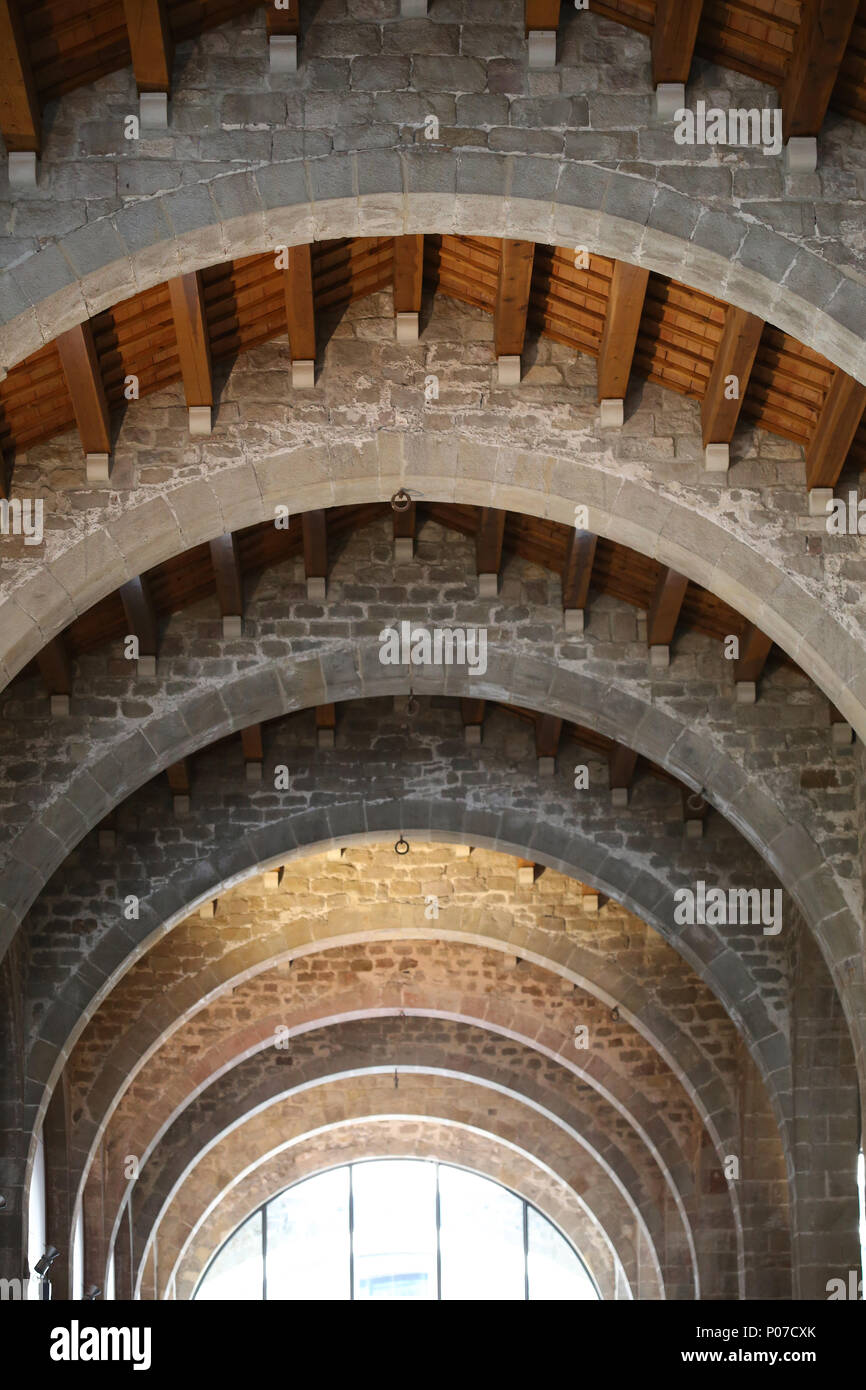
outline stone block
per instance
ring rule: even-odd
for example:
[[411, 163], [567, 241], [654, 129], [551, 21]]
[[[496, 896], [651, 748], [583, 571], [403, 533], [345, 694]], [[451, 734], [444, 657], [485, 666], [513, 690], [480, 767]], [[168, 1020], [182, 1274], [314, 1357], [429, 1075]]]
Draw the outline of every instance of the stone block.
[[139, 96], [139, 116], [141, 128], [151, 130], [160, 129], [164, 130], [168, 128], [168, 95], [164, 92], [142, 92]]
[[629, 794], [629, 789], [626, 787], [616, 787], [611, 789], [611, 806], [621, 808], [628, 806]]
[[458, 859], [468, 859], [472, 853], [472, 846], [465, 844], [456, 844], [454, 847], [454, 856]]
[[324, 601], [326, 594], [327, 580], [323, 577], [310, 576], [306, 580], [306, 587], [308, 599], [319, 602]]
[[814, 173], [817, 168], [817, 137], [790, 137], [784, 148], [784, 165], [786, 174], [797, 175]]
[[533, 886], [535, 879], [535, 867], [533, 863], [526, 865], [520, 865], [517, 870], [517, 885], [523, 887], [529, 887]]
[[818, 487], [809, 490], [808, 503], [808, 515], [815, 517], [827, 517], [832, 506], [834, 494], [832, 488]]
[[704, 833], [704, 823], [702, 819], [693, 818], [685, 821], [685, 834], [687, 839], [695, 839], [702, 838]]
[[419, 339], [419, 312], [397, 312], [396, 317], [396, 339], [398, 343], [403, 344], [416, 343]]
[[521, 378], [521, 359], [519, 355], [500, 355], [497, 360], [497, 382], [499, 386], [508, 387], [519, 385]]
[[259, 761], [248, 761], [245, 765], [245, 779], [248, 784], [253, 785], [261, 784], [263, 779], [263, 764]]
[[719, 473], [727, 473], [730, 463], [730, 446], [726, 443], [711, 443], [706, 446], [704, 451], [705, 463], [705, 471]]
[[649, 649], [649, 660], [651, 669], [664, 669], [668, 667], [670, 663], [670, 649], [668, 645], [662, 644], [654, 644]]
[[335, 746], [335, 729], [331, 728], [317, 728], [317, 747], [321, 749], [333, 749]]
[[578, 635], [583, 634], [585, 627], [585, 610], [581, 609], [565, 609], [563, 613], [564, 621], [564, 628], [567, 634]]
[[100, 829], [98, 833], [98, 846], [101, 853], [111, 853], [116, 849], [117, 843], [117, 835], [115, 830], [108, 828], [106, 829]]
[[498, 573], [483, 573], [478, 575], [478, 593], [480, 598], [492, 598], [497, 596], [498, 592]]
[[37, 184], [37, 158], [35, 152], [21, 151], [13, 151], [8, 154], [7, 168], [9, 185], [14, 189], [35, 188]]
[[67, 694], [52, 694], [49, 698], [49, 709], [52, 717], [68, 717], [70, 713], [70, 696]]
[[667, 121], [673, 119], [677, 111], [685, 107], [686, 102], [685, 83], [659, 83], [655, 89], [655, 113], [658, 119]]
[[222, 634], [224, 639], [237, 639], [242, 636], [243, 622], [242, 617], [238, 615], [224, 615], [222, 618]]
[[582, 897], [581, 903], [584, 912], [589, 915], [597, 916], [599, 911], [599, 899], [598, 894], [591, 894], [585, 893]]
[[296, 35], [271, 35], [269, 39], [269, 67], [271, 72], [296, 72], [298, 68], [298, 39]]
[[400, 0], [400, 15], [404, 18], [420, 18], [426, 16], [428, 12], [427, 4], [427, 0]]
[[605, 399], [600, 402], [599, 409], [599, 423], [601, 428], [621, 428], [624, 422], [624, 401], [620, 399]]
[[832, 746], [837, 748], [851, 745], [853, 743], [854, 733], [852, 726], [846, 722], [834, 722], [831, 726], [831, 736]]
[[189, 795], [185, 794], [178, 794], [173, 797], [173, 812], [176, 819], [183, 819], [189, 816], [191, 804]]
[[136, 663], [136, 673], [139, 678], [154, 678], [157, 673], [157, 660], [155, 655], [151, 654], [144, 654], [139, 656]]
[[557, 35], [555, 30], [531, 30], [527, 37], [528, 63], [529, 68], [533, 70], [550, 70], [556, 67], [556, 45]]
[[482, 742], [482, 734], [483, 726], [480, 724], [468, 724], [464, 726], [464, 741], [467, 746], [480, 746]]
[[345, 847], [333, 847], [327, 850], [325, 856], [326, 860], [333, 862], [337, 862], [341, 861], [345, 853]]
[[299, 360], [292, 361], [292, 388], [297, 389], [312, 389], [315, 385], [315, 363], [311, 360]]
[[85, 457], [85, 475], [87, 483], [94, 484], [109, 481], [110, 473], [110, 455], [106, 453], [87, 453]]
[[202, 905], [198, 914], [201, 919], [207, 920], [211, 920], [215, 918], [217, 909], [217, 900], [212, 900]]
[[412, 537], [398, 537], [394, 539], [394, 559], [396, 564], [408, 563], [412, 561], [414, 556], [414, 541]]
[[538, 776], [541, 778], [550, 778], [554, 777], [556, 768], [556, 759], [551, 756], [538, 756], [537, 763]]
[[276, 891], [279, 887], [282, 880], [283, 870], [282, 866], [266, 871], [262, 874], [262, 884], [264, 889], [269, 892]]
[[191, 436], [209, 436], [212, 431], [212, 408], [208, 405], [202, 406], [192, 406], [188, 408], [188, 416], [189, 432]]
[[756, 703], [757, 683], [753, 681], [737, 681], [735, 689], [736, 691], [736, 703], [744, 705]]

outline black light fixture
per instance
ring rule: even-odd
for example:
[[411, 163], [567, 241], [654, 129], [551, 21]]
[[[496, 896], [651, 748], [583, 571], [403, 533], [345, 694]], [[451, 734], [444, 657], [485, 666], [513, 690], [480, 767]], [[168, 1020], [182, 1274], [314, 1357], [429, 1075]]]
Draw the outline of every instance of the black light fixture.
[[7, 1200], [4, 1194], [0, 1194], [0, 1211], [4, 1210], [7, 1205]]
[[617, 1022], [620, 1016], [618, 1007], [615, 1005], [611, 1012], [610, 1017], [613, 1022]]
[[89, 1287], [83, 1295], [83, 1301], [94, 1301], [100, 1297], [102, 1293], [102, 1291], [100, 1287], [94, 1284]]
[[35, 1265], [35, 1273], [41, 1278], [46, 1278], [53, 1264], [58, 1257], [60, 1252], [53, 1245], [49, 1245], [43, 1255]]
[[396, 854], [402, 856], [408, 853], [410, 846], [401, 833], [399, 840], [395, 842], [394, 849]]

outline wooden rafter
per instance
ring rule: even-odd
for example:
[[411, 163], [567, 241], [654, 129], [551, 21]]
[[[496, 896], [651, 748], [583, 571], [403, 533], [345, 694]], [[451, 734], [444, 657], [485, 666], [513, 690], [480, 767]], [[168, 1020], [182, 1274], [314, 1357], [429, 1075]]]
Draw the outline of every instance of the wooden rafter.
[[866, 408], [866, 387], [837, 368], [834, 375], [813, 436], [806, 450], [807, 488], [833, 487], [837, 481]]
[[503, 239], [502, 244], [494, 314], [494, 332], [495, 352], [497, 356], [520, 356], [523, 351], [532, 277], [535, 243], [530, 241]]
[[584, 609], [587, 602], [597, 545], [597, 536], [592, 533], [574, 529], [571, 534], [562, 574], [562, 601], [564, 609]]
[[0, 0], [0, 129], [9, 152], [31, 151], [39, 154], [41, 149], [41, 127], [40, 106], [20, 10], [19, 0]]
[[506, 518], [506, 511], [493, 508], [481, 508], [476, 537], [476, 567], [479, 574], [498, 574], [501, 564], [502, 551]]
[[410, 235], [394, 237], [393, 290], [394, 313], [404, 313], [419, 312], [421, 307], [424, 251], [424, 235]]
[[688, 585], [688, 579], [674, 570], [666, 567], [662, 571], [657, 582], [648, 615], [647, 626], [647, 640], [649, 646], [668, 646], [673, 639], [682, 604]]
[[817, 136], [825, 117], [859, 7], [859, 0], [801, 0], [801, 18], [786, 76], [781, 91], [781, 103], [783, 115], [783, 138]]
[[272, 0], [267, 7], [267, 32], [269, 36], [300, 35], [300, 0], [284, 0], [283, 6], [278, 10]]
[[483, 724], [485, 713], [486, 701], [482, 699], [461, 698], [460, 704], [461, 708], [461, 716], [464, 726]]
[[264, 755], [263, 749], [262, 728], [261, 723], [257, 723], [242, 729], [241, 733], [242, 749], [245, 762], [262, 762]]
[[315, 307], [314, 302], [311, 250], [309, 244], [289, 248], [289, 263], [284, 275], [284, 283], [286, 314], [291, 356], [292, 361], [315, 361], [316, 355]]
[[620, 743], [615, 742], [611, 746], [608, 753], [609, 767], [609, 784], [612, 789], [629, 788], [633, 779], [638, 756], [637, 752]]
[[243, 580], [237, 540], [233, 533], [229, 533], [218, 537], [211, 541], [209, 545], [217, 595], [222, 616], [241, 616], [243, 612]]
[[739, 657], [734, 664], [734, 675], [737, 682], [757, 682], [763, 671], [766, 660], [773, 645], [774, 641], [749, 622], [739, 640]]
[[41, 676], [51, 695], [58, 694], [71, 695], [72, 673], [70, 657], [62, 634], [49, 641], [38, 653], [37, 660]]
[[336, 725], [336, 706], [334, 702], [329, 704], [319, 705], [315, 707], [315, 721], [317, 729], [335, 729]]
[[611, 282], [607, 310], [598, 359], [598, 400], [622, 400], [626, 397], [650, 271], [623, 261], [615, 261]]
[[139, 92], [170, 92], [174, 48], [164, 0], [123, 0], [124, 15], [132, 56], [134, 74]]
[[200, 272], [191, 272], [169, 280], [168, 286], [186, 402], [189, 407], [213, 405], [212, 368], [202, 281]]
[[188, 795], [191, 789], [189, 765], [187, 759], [183, 759], [176, 763], [166, 767], [166, 776], [172, 793], [176, 795]]
[[562, 732], [563, 719], [547, 714], [538, 716], [535, 725], [535, 737], [536, 753], [538, 757], [556, 757]]
[[393, 509], [393, 539], [414, 538], [415, 534], [417, 518], [417, 505], [413, 500], [408, 507], [403, 510]]
[[748, 384], [764, 325], [760, 318], [731, 305], [726, 309], [724, 326], [701, 408], [702, 433], [704, 446], [713, 443], [728, 443], [732, 440]]
[[302, 514], [302, 528], [305, 574], [307, 578], [325, 578], [327, 574], [327, 527], [326, 514], [323, 509], [316, 509]]
[[527, 34], [531, 31], [554, 31], [558, 29], [560, 16], [561, 0], [525, 0], [525, 29]]
[[64, 375], [71, 400], [81, 442], [85, 454], [111, 453], [109, 410], [94, 341], [91, 321], [86, 321], [60, 334], [56, 340]]
[[653, 84], [668, 83], [686, 83], [688, 80], [703, 7], [703, 0], [656, 0], [654, 23], [651, 44]]
[[158, 621], [150, 589], [145, 576], [141, 575], [126, 581], [118, 591], [122, 602], [130, 633], [138, 638], [140, 655], [156, 656], [158, 646]]

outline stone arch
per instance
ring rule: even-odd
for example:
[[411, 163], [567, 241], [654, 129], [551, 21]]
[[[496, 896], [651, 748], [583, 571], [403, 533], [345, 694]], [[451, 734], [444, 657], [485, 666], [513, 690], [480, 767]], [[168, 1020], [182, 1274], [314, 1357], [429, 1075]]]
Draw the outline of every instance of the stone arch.
[[[341, 1164], [369, 1157], [420, 1157], [454, 1163], [502, 1183], [544, 1212], [578, 1249], [605, 1300], [636, 1297], [636, 1263], [626, 1231], [616, 1231], [616, 1244], [599, 1221], [568, 1185], [531, 1155], [466, 1122], [429, 1116], [406, 1121], [385, 1114], [371, 1118], [334, 1122], [275, 1153], [256, 1158], [241, 1180], [214, 1197], [177, 1253], [168, 1284], [179, 1298], [189, 1298], [207, 1263], [225, 1241], [260, 1204], [302, 1179]], [[632, 1281], [617, 1250], [624, 1244]], [[327, 1141], [327, 1153], [321, 1153], [322, 1142]], [[335, 1086], [328, 1097], [333, 1107]]]

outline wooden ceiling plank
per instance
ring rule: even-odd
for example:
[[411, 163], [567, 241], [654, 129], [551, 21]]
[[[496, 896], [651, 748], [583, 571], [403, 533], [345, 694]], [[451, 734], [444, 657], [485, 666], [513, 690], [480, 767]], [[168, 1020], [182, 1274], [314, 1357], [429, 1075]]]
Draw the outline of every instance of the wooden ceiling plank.
[[579, 530], [574, 528], [570, 537], [565, 561], [562, 572], [562, 598], [563, 608], [567, 610], [583, 610], [587, 603], [598, 539], [593, 533]]
[[758, 682], [773, 644], [772, 640], [751, 623], [747, 623], [746, 627], [739, 640], [739, 656], [734, 665], [734, 677], [736, 682]]
[[424, 251], [424, 235], [409, 235], [394, 237], [393, 270], [393, 297], [395, 314], [402, 313], [419, 313], [421, 306]]
[[336, 725], [336, 706], [334, 702], [329, 704], [319, 705], [315, 707], [315, 720], [317, 729], [335, 729]]
[[393, 509], [393, 536], [394, 540], [403, 539], [414, 539], [417, 520], [417, 505], [413, 500], [408, 507], [403, 510]]
[[649, 277], [649, 270], [618, 260], [614, 268], [606, 318], [598, 358], [598, 400], [625, 400]]
[[171, 791], [176, 795], [190, 795], [190, 777], [188, 760], [184, 759], [174, 764], [170, 765], [166, 768], [166, 775]]
[[277, 9], [273, 2], [267, 6], [267, 30], [268, 36], [292, 35], [298, 36], [300, 32], [300, 0], [282, 0], [282, 7]]
[[530, 295], [535, 242], [503, 238], [494, 312], [494, 335], [496, 356], [520, 356], [523, 352]]
[[703, 0], [656, 0], [655, 16], [651, 40], [652, 72], [654, 84], [684, 84], [688, 81], [703, 8]]
[[81, 442], [85, 454], [107, 454], [111, 452], [110, 426], [108, 406], [95, 347], [91, 323], [86, 321], [58, 335], [56, 340], [65, 379], [72, 403]]
[[284, 273], [284, 286], [287, 324], [292, 361], [315, 361], [316, 352], [315, 312], [310, 245], [302, 245], [289, 248], [289, 264]]
[[209, 547], [217, 595], [222, 616], [243, 616], [243, 581], [236, 535], [228, 533], [211, 540]]
[[532, 31], [556, 31], [559, 25], [561, 0], [525, 0], [525, 31], [527, 35]]
[[461, 715], [464, 726], [477, 725], [483, 724], [485, 713], [486, 701], [482, 699], [461, 698]]
[[806, 449], [806, 480], [808, 489], [835, 486], [866, 409], [866, 387], [837, 368], [832, 381], [813, 436]]
[[28, 46], [20, 11], [19, 0], [0, 0], [0, 126], [8, 152], [32, 152], [38, 155], [41, 151], [41, 120], [39, 98], [32, 70]]
[[647, 640], [650, 647], [668, 647], [673, 638], [688, 584], [688, 578], [665, 566], [658, 578], [648, 614], [647, 625]]
[[794, 39], [793, 51], [781, 90], [781, 103], [783, 114], [783, 139], [818, 136], [823, 123], [859, 8], [859, 0], [801, 0], [801, 21]]
[[138, 638], [140, 655], [156, 657], [158, 644], [158, 625], [156, 612], [146, 575], [141, 575], [127, 581], [120, 587], [119, 591], [130, 633]]
[[481, 507], [480, 511], [476, 536], [476, 566], [478, 574], [498, 574], [500, 570], [506, 518], [506, 512], [499, 509]]
[[[721, 339], [713, 363], [701, 410], [702, 431], [704, 447], [712, 443], [731, 443], [750, 378], [764, 326], [762, 319], [732, 305], [728, 307]], [[731, 377], [737, 378], [737, 398], [728, 399], [732, 389]]]
[[187, 407], [213, 406], [213, 384], [211, 355], [202, 281], [200, 272], [191, 272], [168, 280], [168, 287], [179, 361]]
[[45, 645], [37, 655], [37, 661], [41, 675], [50, 695], [70, 695], [72, 686], [72, 669], [68, 650], [64, 637], [60, 634]]
[[122, 0], [137, 88], [139, 92], [170, 92], [174, 48], [164, 0]]

